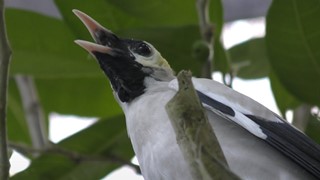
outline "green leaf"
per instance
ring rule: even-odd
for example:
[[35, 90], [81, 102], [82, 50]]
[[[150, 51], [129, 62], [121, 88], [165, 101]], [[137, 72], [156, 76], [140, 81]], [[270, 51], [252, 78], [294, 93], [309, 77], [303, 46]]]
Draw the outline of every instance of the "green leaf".
[[[84, 12], [106, 27], [114, 31], [132, 28], [144, 28], [167, 27], [173, 27], [189, 25], [198, 25], [198, 19], [194, 1], [174, 0], [176, 1], [166, 0], [155, 0], [151, 1], [147, 0], [138, 0], [134, 1], [120, 0], [96, 0], [94, 3], [89, 0], [81, 0], [77, 1], [69, 0], [55, 0], [55, 2], [65, 20], [72, 29], [81, 37], [88, 37], [86, 31], [79, 31], [83, 26], [80, 21], [71, 11], [73, 9], [78, 9]], [[210, 6], [210, 12], [216, 12], [214, 10], [222, 6], [217, 7], [214, 1]], [[214, 19], [221, 18], [216, 16], [216, 14], [209, 14]], [[218, 13], [222, 14], [221, 11]]]
[[320, 55], [319, 51], [320, 43], [320, 26], [319, 21], [320, 15], [319, 0], [304, 0], [306, 1], [294, 0], [286, 1], [274, 0], [267, 16], [266, 39], [269, 59], [272, 67], [282, 83], [290, 93], [291, 93], [302, 101], [314, 104], [320, 104]]
[[210, 5], [209, 9], [210, 15], [211, 20], [214, 26], [214, 35], [215, 39], [219, 40], [220, 42], [220, 39], [224, 23], [223, 11], [223, 7], [222, 2], [221, 0], [212, 0], [209, 5]]
[[300, 102], [282, 85], [275, 73], [271, 72], [269, 76], [271, 87], [275, 100], [280, 111], [282, 115], [284, 118], [287, 111], [288, 110], [293, 110], [301, 104], [301, 102]]
[[316, 142], [319, 144], [320, 144], [320, 134], [319, 136], [320, 128], [320, 122], [319, 117], [316, 116], [318, 115], [311, 115], [306, 128], [305, 133]]
[[214, 44], [214, 69], [215, 71], [219, 71], [223, 73], [224, 74], [226, 74], [230, 72], [230, 64], [229, 55], [225, 48], [224, 47], [222, 42], [220, 41], [222, 40], [215, 40]]
[[29, 134], [28, 128], [26, 122], [23, 108], [21, 102], [20, 96], [18, 91], [14, 80], [10, 78], [9, 85], [8, 97], [7, 116], [7, 123], [8, 135], [9, 141], [13, 142], [26, 144], [31, 145], [31, 140]]
[[211, 19], [214, 26], [214, 54], [213, 61], [214, 59], [213, 67], [214, 71], [219, 71], [223, 73], [224, 74], [228, 73], [230, 70], [230, 62], [228, 53], [225, 48], [221, 39], [221, 36], [224, 23], [223, 14], [223, 8], [221, 0], [214, 0], [210, 2], [210, 5]]
[[258, 38], [256, 39], [252, 39], [235, 46], [229, 49], [229, 52], [232, 65], [233, 69], [238, 77], [246, 79], [253, 79], [262, 78], [268, 76], [269, 72], [269, 64], [266, 52], [265, 42], [264, 38]]
[[[126, 132], [124, 116], [118, 116], [110, 119], [101, 120], [84, 130], [62, 141], [58, 145], [64, 148], [80, 153], [92, 156], [102, 156], [106, 157], [109, 155], [120, 157], [124, 160], [129, 162], [134, 154], [132, 150], [130, 142]], [[74, 161], [67, 157], [60, 155], [47, 153], [32, 161], [31, 165], [24, 171], [14, 176], [12, 179], [32, 179], [36, 180], [45, 179], [77, 179], [81, 180], [90, 179], [100, 179], [111, 171], [120, 166], [119, 164], [113, 162], [99, 161]]]
[[98, 70], [97, 66], [90, 56], [73, 42], [76, 38], [62, 21], [34, 13], [20, 10], [10, 9], [6, 9], [6, 19], [8, 35], [13, 52], [12, 62], [10, 71], [11, 75], [18, 74], [29, 74], [34, 76], [43, 78], [46, 77], [59, 77], [90, 76], [101, 76], [101, 74]]
[[60, 79], [56, 78], [52, 79], [36, 79], [36, 86], [37, 86], [42, 105], [47, 113], [53, 112], [57, 112], [63, 114], [74, 114], [79, 116], [96, 117], [110, 117], [121, 114], [121, 110], [118, 104], [115, 100], [108, 80], [105, 78], [91, 78], [64, 78]]

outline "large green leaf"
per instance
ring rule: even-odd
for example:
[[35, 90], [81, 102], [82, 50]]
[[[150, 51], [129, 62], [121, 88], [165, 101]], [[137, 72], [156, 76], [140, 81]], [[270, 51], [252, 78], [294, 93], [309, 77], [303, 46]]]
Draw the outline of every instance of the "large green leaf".
[[278, 79], [276, 75], [272, 72], [270, 72], [269, 78], [273, 94], [278, 107], [283, 117], [285, 117], [287, 110], [294, 110], [297, 106], [301, 104], [290, 92], [288, 92]]
[[[73, 43], [76, 38], [90, 39], [89, 34], [84, 26], [75, 16], [71, 11], [72, 8], [78, 8], [85, 11], [102, 23], [108, 23], [108, 27], [117, 32], [128, 32], [134, 28], [134, 31], [147, 36], [126, 36], [129, 38], [140, 38], [148, 41], [155, 42], [156, 45], [172, 64], [175, 69], [188, 68], [187, 63], [191, 67], [195, 75], [199, 74], [200, 68], [199, 62], [192, 62], [191, 53], [191, 47], [193, 42], [200, 39], [197, 20], [197, 15], [193, 2], [186, 3], [182, 3], [174, 1], [146, 1], [121, 3], [117, 1], [104, 1], [102, 0], [93, 2], [86, 0], [82, 0], [82, 2], [68, 1], [56, 1], [68, 25], [59, 20], [30, 12], [12, 9], [8, 9], [6, 14], [9, 37], [14, 53], [11, 74], [30, 74], [40, 78], [49, 77], [69, 77], [98, 76], [101, 74], [91, 57], [84, 51]], [[212, 18], [215, 23], [217, 40], [219, 37], [222, 26], [222, 16], [221, 5], [217, 6], [220, 1], [215, 1], [211, 7], [212, 11], [217, 13], [211, 13]], [[180, 13], [176, 13], [176, 7], [181, 8], [182, 4], [184, 8]], [[68, 27], [72, 29], [73, 33], [70, 31]], [[145, 7], [140, 6], [141, 2]], [[221, 48], [217, 48], [218, 53]]]
[[[130, 161], [134, 153], [133, 153], [129, 139], [126, 132], [124, 116], [118, 116], [113, 118], [98, 121], [98, 122], [84, 130], [62, 141], [58, 145], [64, 148], [80, 153], [92, 156], [116, 156], [121, 158], [126, 161]], [[42, 155], [38, 158], [32, 161], [31, 165], [24, 171], [14, 176], [12, 179], [31, 179], [35, 180], [48, 179], [75, 179], [79, 180], [92, 179], [99, 179], [101, 178], [116, 168], [120, 166], [120, 165], [111, 161], [110, 162], [104, 161], [75, 161], [62, 155], [52, 154], [48, 153]]]
[[229, 49], [229, 52], [232, 66], [237, 76], [246, 79], [253, 79], [260, 78], [268, 76], [269, 72], [269, 64], [268, 59], [266, 54], [266, 50], [264, 38], [258, 38], [256, 39], [252, 39], [235, 46]]
[[[93, 76], [97, 77], [101, 75], [100, 71], [95, 63], [89, 55], [83, 50], [72, 42], [77, 38], [73, 35], [65, 24], [59, 20], [24, 11], [8, 9], [7, 16], [9, 36], [12, 46], [14, 52], [11, 74], [30, 74], [40, 78], [45, 78], [49, 77], [53, 78], [72, 77], [84, 77]], [[200, 65], [197, 61], [193, 62], [191, 57], [191, 47], [193, 42], [200, 39], [198, 25], [188, 25], [184, 26], [178, 26], [172, 27], [166, 26], [155, 28], [147, 28], [148, 26], [142, 28], [126, 29], [119, 29], [115, 32], [130, 38], [138, 38], [143, 39], [155, 44], [156, 46], [171, 63], [175, 69], [188, 69], [190, 66], [196, 76], [198, 74]], [[70, 27], [78, 27], [74, 32], [82, 34], [83, 39], [89, 39], [89, 34], [83, 24], [71, 14], [73, 21], [68, 22]], [[121, 21], [118, 18], [113, 20]]]
[[36, 79], [36, 84], [38, 89], [41, 102], [46, 112], [57, 112], [63, 114], [75, 114], [80, 116], [99, 117], [109, 117], [120, 114], [121, 110], [118, 105], [113, 96], [113, 94], [107, 78], [67, 78], [61, 79], [56, 78], [52, 79]]
[[301, 100], [313, 104], [320, 104], [320, 55], [319, 51], [320, 43], [320, 25], [319, 21], [320, 15], [320, 1], [316, 0], [307, 0], [303, 1], [297, 0], [290, 0], [288, 1], [274, 0], [267, 16], [266, 38], [269, 60], [276, 74], [281, 82], [286, 88], [290, 92]]
[[[166, 0], [152, 0], [154, 1], [144, 0], [129, 1], [127, 0], [97, 0], [93, 2], [89, 0], [81, 0], [77, 1], [69, 0], [55, 0], [55, 2], [65, 20], [72, 29], [81, 37], [85, 37], [87, 33], [83, 30], [81, 31], [83, 25], [71, 11], [73, 9], [78, 9], [86, 13], [106, 27], [114, 31], [132, 28], [136, 28], [173, 27], [189, 25], [198, 25], [198, 19], [194, 1], [174, 0], [176, 1]], [[210, 11], [215, 12], [219, 7], [221, 14], [221, 3], [218, 8], [216, 3], [212, 3], [210, 6]], [[209, 15], [215, 20], [220, 18], [216, 14], [212, 13]]]
[[74, 43], [75, 37], [68, 28], [62, 21], [38, 14], [20, 10], [8, 9], [6, 11], [6, 19], [9, 39], [13, 50], [13, 56], [10, 70], [11, 74], [30, 74], [39, 77], [52, 77], [97, 76], [101, 75], [91, 57], [81, 49]]
[[[105, 0], [97, 0], [93, 3], [89, 0], [71, 1], [73, 0], [55, 0], [57, 6], [68, 25], [79, 38], [90, 39], [88, 31], [77, 17], [72, 13], [72, 9], [78, 9], [86, 13], [101, 24], [114, 32], [121, 31], [128, 29], [138, 29], [143, 30], [144, 28], [167, 27], [177, 27], [197, 23], [195, 9], [192, 9], [194, 14], [187, 10], [191, 8], [184, 9], [194, 3], [177, 3], [177, 1], [148, 1], [144, 0], [120, 2], [121, 1]], [[176, 19], [177, 15], [175, 6], [180, 5], [184, 7], [183, 13], [178, 14], [184, 19]], [[175, 14], [174, 16], [170, 14]]]

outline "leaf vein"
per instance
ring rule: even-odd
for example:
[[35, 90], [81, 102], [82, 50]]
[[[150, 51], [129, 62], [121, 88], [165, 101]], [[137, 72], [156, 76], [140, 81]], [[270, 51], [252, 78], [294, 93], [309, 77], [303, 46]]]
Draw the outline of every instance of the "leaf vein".
[[[307, 38], [303, 29], [302, 24], [302, 19], [300, 14], [299, 13], [297, 4], [296, 0], [292, 0], [293, 4], [294, 12], [296, 17], [298, 29], [298, 33], [299, 33], [302, 40], [302, 44], [305, 48], [307, 52], [307, 54], [310, 58], [311, 61], [315, 68], [315, 69], [319, 76], [320, 76], [320, 65], [317, 61], [316, 58], [313, 53], [310, 47], [310, 46], [307, 41]], [[319, 9], [319, 5], [318, 3], [318, 7]]]

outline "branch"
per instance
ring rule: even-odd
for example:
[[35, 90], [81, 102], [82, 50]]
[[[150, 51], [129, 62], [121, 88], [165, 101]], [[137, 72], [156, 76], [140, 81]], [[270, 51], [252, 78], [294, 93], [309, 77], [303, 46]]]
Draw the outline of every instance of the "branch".
[[224, 74], [222, 78], [223, 82], [223, 84], [229, 87], [229, 88], [233, 88], [233, 83], [235, 75], [234, 74], [231, 70], [229, 73], [230, 74]]
[[8, 77], [9, 65], [11, 57], [11, 48], [10, 48], [6, 33], [5, 19], [4, 14], [4, 4], [3, 0], [0, 0], [0, 179], [4, 180], [9, 178], [9, 171], [10, 165], [8, 156], [7, 139], [6, 115], [7, 101]]
[[48, 143], [48, 140], [46, 131], [44, 123], [45, 121], [45, 117], [41, 106], [39, 100], [35, 84], [34, 83], [32, 76], [16, 75], [15, 78], [20, 94], [25, 113], [29, 131], [32, 142], [34, 148], [40, 149], [45, 147]]
[[231, 172], [227, 166], [227, 163], [221, 148], [212, 128], [208, 120], [203, 107], [196, 93], [191, 80], [191, 73], [189, 72], [183, 71], [178, 74], [179, 90], [175, 96], [167, 103], [166, 110], [168, 114], [175, 132], [177, 141], [181, 151], [190, 168], [190, 172], [194, 179], [202, 180], [205, 179], [239, 179], [236, 175]]
[[39, 154], [56, 154], [64, 156], [76, 162], [77, 163], [87, 161], [98, 161], [112, 163], [116, 163], [122, 165], [126, 165], [132, 168], [137, 172], [135, 173], [141, 174], [140, 168], [139, 166], [132, 163], [131, 162], [114, 155], [102, 156], [88, 155], [79, 153], [75, 151], [69, 150], [58, 146], [54, 144], [52, 144], [45, 149], [41, 149], [35, 148], [20, 144], [13, 143], [9, 143], [9, 146], [14, 149], [23, 154], [27, 155], [31, 153], [32, 154], [36, 153]]
[[203, 40], [208, 47], [209, 51], [209, 53], [205, 62], [202, 69], [202, 77], [205, 77], [210, 79], [212, 78], [213, 62], [214, 48], [213, 26], [210, 22], [209, 13], [209, 0], [196, 0], [196, 5], [198, 14], [200, 31]]
[[302, 104], [293, 110], [293, 119], [292, 124], [296, 127], [303, 132], [304, 132], [307, 126], [309, 119], [310, 121], [311, 114], [311, 110], [312, 106], [306, 104]]

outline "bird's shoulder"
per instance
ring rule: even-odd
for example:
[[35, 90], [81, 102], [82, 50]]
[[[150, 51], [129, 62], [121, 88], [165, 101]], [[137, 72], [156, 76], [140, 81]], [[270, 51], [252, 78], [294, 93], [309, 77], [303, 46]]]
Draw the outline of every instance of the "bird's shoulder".
[[[220, 107], [222, 111], [225, 111], [231, 113], [231, 109], [234, 110], [239, 111], [243, 113], [252, 114], [256, 116], [263, 117], [266, 119], [269, 119], [269, 121], [278, 122], [282, 121], [282, 119], [274, 113], [267, 108], [262, 105], [249, 97], [242, 94], [216, 81], [208, 79], [202, 78], [192, 78], [192, 81], [201, 101], [207, 105], [211, 107]], [[178, 84], [176, 78], [169, 83], [169, 87], [178, 90]]]

